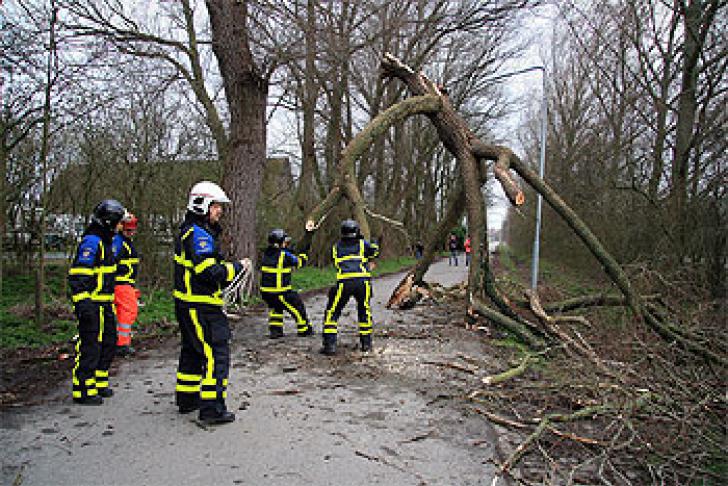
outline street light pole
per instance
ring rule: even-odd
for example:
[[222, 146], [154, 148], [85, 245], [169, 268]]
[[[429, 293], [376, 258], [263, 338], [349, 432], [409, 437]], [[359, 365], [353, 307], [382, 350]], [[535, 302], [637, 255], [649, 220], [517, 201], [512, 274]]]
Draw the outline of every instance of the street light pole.
[[[540, 192], [538, 193], [536, 211], [536, 221], [532, 259], [531, 290], [537, 290], [538, 280], [540, 242], [540, 236], [542, 212], [542, 202], [543, 198]], [[545, 170], [546, 133], [547, 127], [547, 104], [546, 81], [545, 69], [542, 68], [542, 97], [541, 120], [541, 134], [539, 164], [539, 176], [543, 181]]]
[[[544, 66], [532, 66], [527, 68], [507, 73], [488, 79], [489, 81], [493, 81], [503, 79], [537, 70], [541, 72], [542, 78], [542, 96], [540, 140], [539, 169], [539, 177], [543, 180], [545, 171], [546, 132], [547, 128], [547, 111], [546, 72]], [[542, 212], [542, 195], [539, 193], [537, 197], [536, 215], [535, 232], [532, 256], [531, 277], [531, 289], [536, 290], [538, 282], [539, 256], [540, 250], [540, 235]]]

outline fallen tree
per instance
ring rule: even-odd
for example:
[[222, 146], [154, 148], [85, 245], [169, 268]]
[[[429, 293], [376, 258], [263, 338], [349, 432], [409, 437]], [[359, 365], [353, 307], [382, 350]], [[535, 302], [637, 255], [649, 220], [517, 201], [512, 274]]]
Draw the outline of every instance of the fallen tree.
[[355, 162], [373, 142], [395, 124], [413, 115], [422, 114], [430, 119], [443, 145], [455, 157], [459, 171], [459, 184], [442, 220], [426, 240], [424, 255], [410, 275], [406, 276], [394, 292], [390, 304], [402, 307], [413, 304], [406, 299], [417, 300], [422, 293], [413, 290], [413, 286], [424, 286], [423, 277], [432, 262], [437, 249], [447, 233], [465, 212], [469, 221], [473, 263], [469, 268], [466, 296], [467, 314], [481, 316], [508, 330], [533, 348], [543, 349], [548, 339], [562, 339], [564, 335], [544, 327], [545, 319], [536, 315], [541, 321], [541, 326], [531, 322], [518, 313], [498, 289], [489, 259], [486, 212], [481, 188], [487, 181], [487, 162], [493, 162], [493, 172], [511, 203], [517, 206], [524, 204], [525, 195], [511, 173], [516, 174], [536, 191], [572, 229], [593, 255], [622, 294], [625, 303], [636, 320], [645, 322], [661, 337], [695, 353], [709, 361], [725, 365], [728, 360], [705, 346], [696, 338], [656, 313], [653, 306], [645, 305], [622, 268], [580, 217], [545, 181], [529, 168], [508, 147], [485, 144], [471, 131], [466, 122], [454, 109], [445, 91], [421, 73], [416, 72], [393, 56], [385, 54], [381, 66], [381, 76], [402, 81], [413, 96], [392, 106], [373, 119], [342, 151], [335, 181], [325, 199], [307, 215], [305, 245], [330, 211], [345, 198], [351, 204], [354, 217], [359, 223], [365, 239], [370, 237], [368, 214], [398, 226], [396, 222], [368, 210], [356, 182], [354, 170]]

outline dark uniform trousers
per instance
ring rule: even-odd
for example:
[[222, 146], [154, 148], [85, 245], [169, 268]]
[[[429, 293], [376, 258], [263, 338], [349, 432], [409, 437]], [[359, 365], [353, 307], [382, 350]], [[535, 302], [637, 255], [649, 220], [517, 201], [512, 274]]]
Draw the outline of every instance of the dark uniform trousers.
[[300, 334], [306, 333], [309, 328], [309, 322], [304, 304], [298, 293], [292, 290], [288, 290], [283, 292], [267, 292], [261, 291], [261, 295], [263, 299], [269, 307], [269, 329], [278, 328], [282, 329], [284, 312], [288, 312], [296, 321], [297, 325], [297, 332]]
[[109, 388], [109, 370], [115, 354], [117, 335], [115, 318], [112, 304], [87, 301], [83, 301], [76, 304], [74, 310], [79, 322], [79, 338], [76, 344], [76, 351], [75, 364], [72, 372], [73, 388], [72, 392], [74, 398], [84, 398], [98, 395], [98, 390]]
[[371, 283], [369, 279], [365, 278], [350, 278], [352, 279], [339, 280], [336, 286], [332, 287], [329, 292], [323, 328], [324, 334], [337, 334], [337, 323], [344, 307], [352, 296], [356, 299], [359, 327], [359, 336], [366, 336], [371, 335], [372, 331], [372, 317], [370, 305], [371, 293]]
[[176, 301], [175, 306], [175, 313], [181, 329], [181, 348], [177, 375], [176, 402], [179, 407], [189, 407], [199, 405], [201, 414], [210, 413], [223, 413], [226, 409], [225, 400], [227, 396], [228, 376], [230, 361], [229, 341], [231, 334], [227, 319], [220, 307], [191, 305]]

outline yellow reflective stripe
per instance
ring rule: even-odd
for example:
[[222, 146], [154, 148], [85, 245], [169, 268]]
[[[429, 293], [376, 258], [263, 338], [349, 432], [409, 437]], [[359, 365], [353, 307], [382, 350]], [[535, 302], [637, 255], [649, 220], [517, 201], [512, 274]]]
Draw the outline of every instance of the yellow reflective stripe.
[[232, 281], [235, 276], [235, 269], [233, 263], [226, 262], [225, 264], [224, 264], [227, 269], [227, 281]]
[[117, 277], [116, 280], [118, 282], [122, 282], [135, 283], [135, 279], [130, 278], [125, 276], [120, 276], [122, 277]]
[[201, 391], [200, 394], [200, 398], [204, 400], [213, 400], [217, 398], [217, 396], [216, 391]]
[[94, 269], [90, 268], [80, 267], [74, 267], [69, 269], [69, 275], [94, 275], [95, 273]]
[[97, 274], [110, 273], [114, 273], [117, 269], [117, 265], [106, 265], [92, 268], [82, 267], [73, 267], [69, 269], [69, 275], [89, 275], [91, 276]]
[[[326, 317], [325, 324], [332, 324], [336, 325], [336, 321], [332, 321], [332, 317], [335, 309], [340, 301], [343, 290], [343, 284], [338, 284], [337, 292], [330, 308], [326, 313]], [[329, 332], [336, 333], [335, 329]], [[324, 329], [324, 333], [328, 333], [326, 329]]]
[[76, 294], [72, 295], [72, 302], [76, 303], [84, 299], [91, 298], [91, 294], [88, 292], [83, 292]]
[[297, 268], [302, 268], [304, 264], [304, 262], [307, 262], [308, 260], [308, 256], [305, 254], [299, 254], [298, 257], [298, 263]]
[[370, 329], [362, 331], [360, 325], [360, 334], [371, 334], [372, 330], [372, 316], [370, 304], [371, 292], [371, 284], [368, 280], [365, 283], [365, 295], [364, 302], [365, 312], [367, 320], [366, 326]]
[[96, 370], [95, 373], [96, 378], [100, 378], [98, 377], [104, 378], [108, 378], [109, 376], [109, 371], [107, 370]]
[[263, 266], [265, 267], [261, 267], [261, 271], [269, 273], [291, 273], [292, 269], [289, 267], [283, 268], [279, 268], [271, 267]]
[[270, 311], [268, 315], [270, 316], [268, 317], [283, 317], [284, 315], [283, 313], [279, 313], [272, 311]]
[[223, 301], [221, 297], [189, 294], [183, 293], [177, 290], [173, 290], [173, 297], [185, 302], [196, 303], [205, 303], [215, 305], [223, 305]]
[[202, 377], [201, 375], [186, 374], [186, 373], [177, 372], [177, 378], [178, 380], [191, 381], [200, 381]]
[[359, 260], [363, 258], [359, 255], [346, 255], [348, 256], [341, 257], [336, 259], [337, 262], [341, 262], [351, 260]]
[[141, 261], [140, 260], [139, 258], [126, 258], [128, 259], [123, 259], [119, 260], [119, 263], [124, 265], [137, 264]]
[[[198, 318], [198, 313], [196, 309], [189, 309], [190, 316], [198, 339], [201, 343], [203, 348], [203, 353], [207, 361], [205, 370], [206, 374], [202, 382], [205, 385], [208, 380], [212, 379], [212, 375], [214, 368], [215, 362], [211, 347], [205, 340], [203, 330]], [[204, 398], [204, 392], [201, 393], [201, 398]], [[213, 399], [214, 397], [214, 391], [213, 393]]]
[[352, 278], [367, 277], [371, 277], [371, 274], [368, 272], [358, 272], [356, 273], [344, 273], [337, 275], [337, 280]]
[[281, 287], [283, 286], [282, 281], [283, 271], [283, 267], [285, 256], [285, 252], [281, 251], [278, 258], [277, 267], [279, 270], [276, 274], [276, 287], [280, 288]]
[[99, 333], [97, 339], [97, 340], [100, 344], [102, 341], [104, 330], [104, 309], [103, 307], [99, 307]]
[[181, 392], [194, 393], [198, 393], [200, 390], [200, 385], [187, 385], [177, 384], [176, 387], [176, 391]]
[[183, 240], [185, 239], [193, 232], [194, 228], [192, 227], [190, 227], [184, 234], [181, 238], [181, 240]]
[[211, 257], [204, 260], [200, 263], [195, 266], [194, 267], [194, 271], [197, 275], [198, 274], [202, 272], [208, 268], [216, 264], [216, 259]]
[[74, 294], [71, 298], [73, 303], [77, 303], [82, 300], [89, 299], [93, 302], [113, 302], [114, 298], [113, 294], [92, 294], [88, 292], [80, 292], [82, 293]]
[[80, 345], [82, 340], [80, 336], [76, 343], [75, 348], [74, 366], [72, 370], [72, 377], [74, 385], [80, 385], [76, 374], [79, 366], [80, 356]]
[[285, 298], [281, 295], [279, 296], [278, 296], [280, 301], [294, 316], [298, 324], [305, 324], [305, 321], [297, 309], [285, 300]]
[[176, 254], [174, 256], [174, 261], [179, 264], [185, 267], [192, 268], [193, 266], [193, 262], [189, 260], [187, 260], [180, 256]]

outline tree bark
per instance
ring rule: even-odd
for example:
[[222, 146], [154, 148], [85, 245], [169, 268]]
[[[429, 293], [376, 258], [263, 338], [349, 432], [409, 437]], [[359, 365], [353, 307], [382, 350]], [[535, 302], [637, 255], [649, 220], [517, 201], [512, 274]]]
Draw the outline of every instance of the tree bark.
[[255, 259], [256, 252], [256, 208], [261, 187], [264, 164], [266, 159], [266, 133], [265, 120], [268, 90], [268, 74], [261, 71], [254, 61], [248, 40], [247, 21], [247, 1], [231, 2], [223, 0], [205, 0], [211, 21], [213, 51], [219, 64], [230, 115], [229, 135], [227, 145], [219, 152], [223, 162], [223, 186], [231, 199], [231, 207], [226, 218], [230, 245], [229, 252], [236, 257], [248, 256]]

